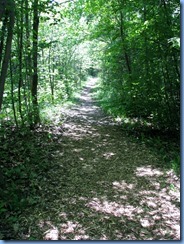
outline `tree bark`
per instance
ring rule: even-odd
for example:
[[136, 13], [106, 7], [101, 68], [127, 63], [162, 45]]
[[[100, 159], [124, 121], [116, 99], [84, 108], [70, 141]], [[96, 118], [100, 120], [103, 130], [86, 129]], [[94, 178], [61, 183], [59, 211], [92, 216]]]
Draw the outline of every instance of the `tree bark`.
[[132, 73], [131, 67], [130, 60], [128, 53], [127, 53], [124, 41], [124, 37], [123, 26], [123, 15], [121, 11], [120, 12], [120, 28], [121, 38], [123, 46], [125, 59], [129, 75], [130, 74]]
[[12, 63], [10, 59], [10, 71], [11, 85], [11, 93], [12, 107], [14, 116], [14, 120], [16, 125], [16, 127], [18, 127], [18, 123], [17, 119], [15, 106], [14, 97], [14, 91], [13, 93], [14, 87], [13, 78]]
[[15, 16], [14, 8], [15, 10], [15, 5], [13, 0], [9, 0], [8, 9], [6, 10], [9, 17], [9, 22], [7, 23], [8, 27], [8, 33], [6, 41], [5, 51], [2, 63], [1, 71], [0, 76], [0, 112], [1, 110], [3, 101], [4, 87], [7, 73], [8, 67], [9, 62], [11, 53], [11, 48], [13, 36], [13, 32]]
[[17, 20], [18, 27], [20, 24], [20, 28], [18, 30], [18, 51], [19, 67], [19, 75], [18, 92], [18, 97], [19, 107], [19, 111], [22, 122], [23, 123], [22, 107], [22, 103], [21, 90], [23, 83], [23, 78], [22, 74], [23, 62], [22, 58], [23, 56], [23, 0], [21, 2], [20, 16], [20, 20], [18, 22]]
[[34, 0], [33, 11], [33, 74], [31, 91], [32, 93], [32, 99], [34, 115], [34, 124], [36, 124], [40, 121], [39, 117], [38, 104], [37, 95], [38, 77], [38, 37], [39, 21], [38, 4], [38, 0]]
[[3, 51], [4, 46], [4, 42], [6, 34], [7, 23], [8, 21], [8, 16], [5, 16], [4, 20], [3, 18], [3, 22], [1, 30], [2, 36], [1, 34], [0, 47], [0, 67], [2, 65]]

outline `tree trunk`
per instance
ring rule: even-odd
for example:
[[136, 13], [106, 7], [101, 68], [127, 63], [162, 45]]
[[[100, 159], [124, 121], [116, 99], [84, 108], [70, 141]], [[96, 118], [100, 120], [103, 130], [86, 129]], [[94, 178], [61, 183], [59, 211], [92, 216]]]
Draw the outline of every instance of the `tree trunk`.
[[9, 0], [8, 9], [6, 10], [9, 17], [9, 22], [7, 23], [8, 29], [8, 35], [7, 35], [5, 51], [2, 63], [1, 71], [0, 76], [0, 112], [1, 110], [3, 101], [4, 87], [7, 73], [8, 67], [9, 62], [11, 53], [11, 49], [13, 34], [14, 23], [15, 15], [14, 8], [15, 10], [15, 5], [13, 0]]
[[20, 16], [20, 20], [16, 22], [20, 25], [20, 29], [18, 29], [18, 51], [19, 67], [19, 75], [18, 92], [18, 97], [19, 107], [19, 111], [22, 122], [23, 123], [22, 107], [22, 103], [21, 90], [23, 83], [23, 78], [22, 74], [23, 62], [22, 58], [23, 54], [23, 0], [21, 2]]
[[121, 11], [120, 12], [120, 28], [121, 38], [123, 46], [125, 59], [128, 71], [129, 74], [133, 73], [132, 72], [131, 68], [130, 59], [126, 49], [125, 45], [124, 41], [125, 42], [124, 38], [123, 25], [123, 15]]
[[14, 87], [13, 78], [12, 63], [10, 59], [10, 71], [11, 85], [11, 93], [12, 107], [14, 116], [14, 120], [16, 125], [16, 127], [18, 127], [18, 123], [17, 119], [15, 106], [14, 97], [14, 91], [13, 93]]
[[1, 68], [3, 55], [4, 42], [6, 34], [6, 29], [8, 20], [8, 16], [5, 16], [4, 20], [3, 21], [1, 32], [2, 33], [0, 43], [0, 66]]
[[40, 119], [39, 118], [39, 113], [37, 95], [38, 77], [38, 33], [39, 23], [38, 6], [38, 0], [34, 0], [33, 11], [33, 74], [31, 91], [32, 93], [32, 99], [34, 115], [34, 124], [35, 124], [39, 123]]

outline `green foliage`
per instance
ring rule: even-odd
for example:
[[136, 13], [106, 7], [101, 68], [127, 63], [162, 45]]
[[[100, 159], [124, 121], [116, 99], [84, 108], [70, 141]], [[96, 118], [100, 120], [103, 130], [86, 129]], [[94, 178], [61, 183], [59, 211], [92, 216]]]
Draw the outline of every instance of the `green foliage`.
[[[97, 195], [104, 195], [107, 189], [99, 187], [99, 178], [102, 184], [110, 185], [115, 181], [125, 179], [135, 182], [135, 178], [130, 179], [130, 171], [143, 163], [148, 163], [155, 167], [166, 169], [173, 169], [178, 176], [180, 172], [180, 162], [178, 141], [180, 110], [180, 61], [179, 54], [180, 50], [179, 27], [179, 4], [176, 0], [166, 1], [147, 1], [143, 0], [137, 1], [88, 0], [68, 1], [45, 1], [12, 0], [15, 4], [15, 21], [11, 52], [11, 57], [6, 78], [3, 105], [0, 115], [0, 215], [5, 222], [0, 224], [16, 236], [23, 236], [20, 225], [23, 221], [19, 215], [25, 216], [27, 226], [29, 211], [34, 208], [35, 213], [48, 211], [56, 209], [57, 219], [62, 205], [71, 213], [70, 206], [66, 204], [72, 195], [76, 195], [76, 186], [78, 187], [79, 199], [86, 195], [86, 199], [93, 197], [95, 188]], [[67, 105], [67, 109], [79, 101], [78, 94], [89, 76], [99, 77], [99, 84], [93, 91], [101, 107], [122, 125], [123, 135], [114, 126], [111, 132], [110, 127], [97, 126], [81, 124], [81, 128], [79, 136], [80, 140], [67, 136], [65, 145], [61, 144], [62, 124], [66, 119], [61, 113], [61, 107]], [[0, 69], [2, 66], [2, 58], [5, 54], [5, 41], [8, 36], [8, 10], [5, 18], [0, 10]], [[81, 212], [94, 217], [94, 211], [85, 210], [82, 205]], [[39, 22], [38, 43], [37, 34], [34, 28]], [[108, 137], [115, 141], [114, 147], [108, 141]], [[34, 230], [31, 237], [25, 237], [35, 241]], [[176, 186], [170, 183], [170, 190], [175, 190]], [[142, 208], [149, 214], [151, 210], [147, 207]], [[142, 188], [142, 182], [140, 178], [141, 188], [132, 189], [137, 192]], [[114, 200], [114, 189], [109, 193]], [[84, 111], [82, 122], [88, 116]], [[100, 135], [98, 144], [94, 144], [98, 135]], [[166, 186], [165, 177], [160, 185]], [[33, 229], [38, 227], [33, 220]], [[137, 216], [139, 226], [141, 216]], [[0, 234], [0, 239], [4, 239], [4, 234]], [[9, 237], [4, 228], [5, 237]], [[129, 196], [132, 203], [132, 192]], [[103, 120], [107, 118], [96, 116]], [[61, 147], [65, 149], [61, 154]], [[108, 149], [110, 153], [103, 153]], [[115, 218], [119, 226], [118, 218]], [[136, 149], [135, 145], [141, 146]]]
[[[156, 129], [179, 132], [180, 102], [180, 71], [179, 66], [180, 62], [179, 53], [180, 49], [179, 36], [179, 4], [175, 0], [158, 2], [142, 0], [138, 2], [132, 1], [107, 1], [103, 0], [87, 1], [82, 0], [77, 2], [67, 1], [61, 4], [55, 2], [43, 1], [38, 3], [38, 10], [40, 15], [38, 49], [38, 110], [46, 105], [65, 101], [72, 98], [73, 92], [80, 87], [81, 83], [93, 71], [101, 72], [101, 92], [100, 97], [103, 101], [104, 108], [114, 115], [147, 120]], [[31, 27], [33, 23], [32, 14], [34, 7], [33, 2], [16, 1], [16, 17], [10, 67], [5, 86], [3, 110], [1, 112], [1, 120], [18, 126], [25, 125], [32, 125], [35, 117], [34, 100], [31, 95], [33, 71], [33, 47], [34, 41], [32, 37], [33, 31]], [[0, 35], [3, 39], [3, 26]]]
[[[95, 20], [92, 28], [93, 32], [92, 37], [106, 43], [101, 56], [102, 61], [101, 90], [100, 99], [103, 100], [102, 105], [106, 110], [115, 115], [147, 120], [156, 129], [179, 132], [179, 110], [180, 102], [179, 93], [180, 85], [179, 81], [180, 77], [179, 64], [179, 17], [178, 4], [174, 1], [167, 2], [163, 1], [160, 5], [156, 2], [148, 3], [144, 1], [140, 1], [136, 3], [132, 1], [128, 4], [124, 2], [117, 2], [116, 5], [113, 1], [103, 2], [103, 7], [97, 10], [99, 11], [94, 10], [94, 14], [98, 16]], [[95, 1], [94, 6], [98, 3], [101, 1]]]
[[179, 175], [180, 173], [181, 164], [180, 163], [180, 156], [176, 155], [178, 156], [174, 156], [176, 157], [171, 161], [172, 167], [172, 168], [176, 173], [177, 174]]
[[[17, 126], [34, 126], [34, 121], [38, 114], [40, 109], [43, 111], [44, 106], [52, 105], [65, 102], [72, 98], [77, 89], [80, 90], [82, 83], [87, 78], [88, 70], [91, 65], [92, 61], [89, 53], [90, 45], [85, 36], [87, 31], [87, 26], [80, 13], [80, 3], [77, 8], [74, 4], [62, 4], [60, 5], [55, 2], [46, 1], [38, 2], [39, 20], [38, 47], [37, 53], [38, 69], [38, 85], [36, 89], [37, 100], [32, 96], [33, 82], [33, 50], [33, 45], [35, 41], [32, 37], [34, 31], [32, 30], [33, 22], [32, 13], [35, 6], [33, 2], [24, 1], [20, 1], [16, 10], [17, 13], [15, 27], [15, 32], [12, 45], [11, 62], [9, 68], [9, 72], [6, 80], [3, 107], [0, 117], [0, 124], [8, 123]], [[34, 102], [38, 103], [35, 110]]]

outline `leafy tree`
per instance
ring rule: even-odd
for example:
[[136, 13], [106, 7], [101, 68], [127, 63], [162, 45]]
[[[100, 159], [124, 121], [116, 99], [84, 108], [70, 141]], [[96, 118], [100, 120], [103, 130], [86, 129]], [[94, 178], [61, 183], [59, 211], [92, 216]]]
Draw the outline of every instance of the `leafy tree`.
[[152, 124], [154, 127], [166, 130], [179, 130], [179, 82], [180, 78], [179, 63], [179, 7], [177, 1], [162, 1], [158, 2], [152, 1], [147, 2], [143, 0], [138, 2], [133, 1], [129, 2], [125, 1], [107, 1], [87, 1], [86, 8], [87, 18], [90, 22], [92, 33], [91, 38], [95, 38], [106, 44], [102, 56], [102, 96], [104, 100], [108, 100], [109, 111], [117, 115], [130, 117], [139, 119], [143, 119]]
[[[0, 15], [1, 29], [0, 36], [1, 40], [0, 49], [1, 81], [0, 99], [1, 115], [2, 119], [8, 117], [11, 122], [14, 117], [15, 124], [26, 124], [33, 125], [40, 121], [39, 110], [48, 104], [65, 101], [71, 98], [74, 91], [80, 87], [81, 82], [94, 68], [101, 72], [101, 97], [105, 101], [104, 105], [111, 113], [123, 117], [128, 117], [148, 123], [151, 127], [166, 130], [179, 131], [179, 111], [180, 103], [179, 90], [180, 86], [179, 29], [179, 4], [176, 0], [168, 1], [148, 1], [142, 0], [138, 2], [122, 0], [114, 1], [96, 0], [64, 1], [34, 0], [30, 1], [12, 0], [8, 2], [11, 6], [7, 7], [8, 1], [2, 1]], [[8, 67], [10, 59], [10, 52], [12, 48], [11, 63]], [[4, 93], [4, 101], [2, 105], [3, 92]]]

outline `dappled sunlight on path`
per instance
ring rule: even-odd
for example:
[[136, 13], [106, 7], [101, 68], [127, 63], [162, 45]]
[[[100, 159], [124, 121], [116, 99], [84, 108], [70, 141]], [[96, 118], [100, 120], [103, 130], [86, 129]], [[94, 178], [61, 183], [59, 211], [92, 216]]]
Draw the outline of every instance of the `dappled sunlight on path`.
[[179, 209], [180, 205], [180, 187], [179, 180], [173, 172], [160, 167], [160, 158], [148, 149], [146, 145], [134, 142], [124, 134], [120, 126], [114, 122], [112, 118], [103, 113], [101, 110], [91, 98], [91, 91], [95, 87], [96, 79], [90, 78], [79, 99], [79, 104], [70, 109], [63, 108], [61, 112], [66, 118], [64, 125], [62, 127], [62, 134], [58, 135], [59, 141], [59, 148], [54, 152], [52, 152], [52, 159], [46, 182], [40, 181], [40, 186], [42, 197], [42, 204], [33, 210], [35, 228], [32, 228], [27, 235], [46, 240], [180, 240], [180, 213]]
[[96, 105], [95, 101], [92, 100], [90, 93], [91, 89], [93, 89], [94, 88], [97, 81], [97, 78], [91, 78], [84, 89], [79, 98], [79, 105], [75, 105], [71, 110], [64, 108], [60, 111], [68, 118], [65, 124], [65, 125], [69, 126], [69, 122], [71, 121], [78, 125], [79, 121], [80, 122], [79, 127], [80, 125], [82, 126], [84, 122], [85, 123], [84, 127], [92, 125], [104, 125], [106, 124], [111, 125], [109, 124], [113, 125], [115, 124], [111, 117], [104, 114], [100, 108]]

